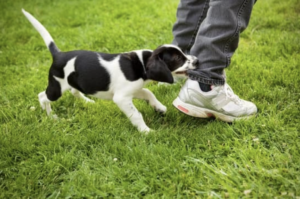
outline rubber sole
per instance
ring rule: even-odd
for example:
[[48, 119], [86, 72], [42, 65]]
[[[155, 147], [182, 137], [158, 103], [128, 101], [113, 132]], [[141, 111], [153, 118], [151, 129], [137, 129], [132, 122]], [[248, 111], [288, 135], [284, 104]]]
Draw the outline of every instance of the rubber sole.
[[222, 121], [230, 123], [236, 120], [244, 119], [248, 119], [254, 117], [255, 115], [246, 116], [240, 117], [235, 117], [223, 114], [212, 110], [199, 107], [183, 102], [178, 96], [173, 102], [173, 105], [180, 111], [187, 115], [194, 117], [205, 118], [209, 118], [213, 117]]

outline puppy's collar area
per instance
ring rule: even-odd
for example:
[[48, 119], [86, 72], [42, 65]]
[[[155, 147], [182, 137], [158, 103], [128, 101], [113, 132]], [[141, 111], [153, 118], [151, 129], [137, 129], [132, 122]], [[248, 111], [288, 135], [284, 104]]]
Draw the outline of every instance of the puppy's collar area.
[[147, 78], [147, 74], [145, 65], [142, 61], [143, 73], [143, 78], [146, 79]]
[[153, 52], [152, 50], [137, 50], [132, 52], [135, 52], [143, 68], [143, 79], [148, 79], [147, 76], [147, 66], [146, 66], [148, 63], [150, 57], [152, 56]]

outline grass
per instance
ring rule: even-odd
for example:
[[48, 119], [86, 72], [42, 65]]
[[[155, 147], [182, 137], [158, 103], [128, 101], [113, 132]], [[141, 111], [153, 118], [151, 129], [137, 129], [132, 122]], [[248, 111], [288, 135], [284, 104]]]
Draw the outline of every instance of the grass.
[[300, 4], [298, 0], [259, 0], [255, 6], [249, 27], [241, 36], [240, 44], [227, 71], [228, 82], [236, 93], [242, 98], [253, 101], [259, 107], [259, 115], [254, 119], [236, 122], [232, 125], [218, 121], [193, 118], [180, 113], [171, 104], [178, 94], [183, 82], [172, 86], [158, 86], [155, 81], [147, 86], [168, 109], [167, 114], [163, 117], [156, 113], [144, 102], [136, 100], [134, 102], [143, 115], [146, 123], [156, 131], [147, 136], [140, 134], [112, 101], [96, 100], [95, 104], [85, 104], [68, 93], [51, 105], [60, 118], [57, 122], [49, 118], [39, 106], [37, 94], [45, 89], [51, 58], [41, 38], [21, 13], [21, 8], [25, 8], [41, 21], [51, 33], [61, 50], [85, 49], [113, 53], [145, 48], [153, 49], [162, 44], [172, 42], [171, 28], [174, 22], [178, 1], [173, 0], [161, 1], [120, 0], [116, 1], [93, 0], [85, 1], [81, 0], [67, 1], [13, 0], [15, 1], [1, 1], [0, 38], [0, 198], [164, 198], [300, 198], [300, 115], [300, 74], [299, 70], [300, 56]]

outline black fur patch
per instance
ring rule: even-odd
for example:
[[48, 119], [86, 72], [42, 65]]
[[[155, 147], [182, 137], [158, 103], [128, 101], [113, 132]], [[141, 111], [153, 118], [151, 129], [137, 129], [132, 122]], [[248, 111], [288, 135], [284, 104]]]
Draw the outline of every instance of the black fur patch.
[[152, 56], [152, 52], [150, 51], [145, 51], [142, 53], [143, 61], [145, 65], [146, 66], [148, 62], [150, 57]]
[[60, 51], [53, 41], [49, 44], [49, 46], [48, 47], [52, 56], [54, 56], [54, 54], [59, 53], [57, 52], [61, 52]]
[[62, 94], [61, 92], [61, 88], [59, 83], [49, 72], [48, 82], [48, 86], [46, 90], [46, 94], [49, 100], [51, 101], [55, 101], [60, 98]]
[[126, 53], [121, 55], [120, 58], [120, 66], [123, 73], [127, 80], [131, 81], [135, 81], [141, 78], [144, 80], [146, 79], [146, 71], [145, 66], [141, 62], [138, 56], [135, 52], [129, 52], [131, 53]]
[[[68, 83], [73, 87], [82, 92], [86, 94], [94, 94], [99, 91], [106, 91], [109, 89], [110, 79], [110, 75], [106, 70], [99, 62], [99, 54], [95, 52], [89, 51], [71, 51], [69, 52], [61, 52], [55, 55], [53, 59], [53, 63], [50, 70], [51, 75], [53, 75], [57, 77], [64, 78], [65, 74], [64, 73], [64, 67], [66, 66], [67, 62], [76, 57], [75, 64], [75, 71], [70, 74], [68, 78]], [[112, 60], [117, 55], [105, 54], [101, 54], [101, 57], [105, 57], [106, 60]]]
[[[86, 94], [94, 94], [99, 91], [107, 91], [109, 88], [110, 80], [110, 76], [106, 69], [102, 66], [101, 65], [99, 61], [99, 57], [98, 53], [87, 51], [82, 51], [77, 57], [75, 61], [75, 71], [73, 75], [68, 79], [71, 86], [76, 88], [82, 92]], [[114, 55], [109, 55], [108, 59], [113, 59]]]
[[187, 58], [178, 50], [174, 48], [164, 47], [160, 49], [161, 51], [158, 56], [160, 57], [160, 59], [164, 61], [167, 65], [170, 70], [170, 71], [174, 71], [178, 68], [180, 67], [186, 62]]

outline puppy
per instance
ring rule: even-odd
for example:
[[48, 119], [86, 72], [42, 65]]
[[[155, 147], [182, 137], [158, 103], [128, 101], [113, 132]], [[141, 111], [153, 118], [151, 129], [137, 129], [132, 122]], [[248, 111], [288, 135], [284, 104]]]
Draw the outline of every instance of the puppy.
[[48, 85], [45, 91], [38, 94], [39, 101], [42, 108], [46, 110], [47, 114], [51, 116], [51, 108], [50, 103], [59, 99], [66, 90], [70, 90], [75, 97], [80, 98], [88, 102], [95, 102], [82, 94], [84, 94], [103, 99], [113, 100], [117, 105], [130, 120], [133, 125], [141, 132], [150, 132], [149, 128], [145, 123], [141, 114], [133, 104], [132, 99], [137, 98], [147, 100], [156, 111], [166, 113], [166, 107], [158, 101], [152, 92], [143, 87], [148, 80], [152, 80], [162, 82], [173, 83], [173, 75], [186, 75], [186, 71], [190, 69], [195, 69], [198, 61], [195, 57], [186, 55], [177, 47], [173, 45], [162, 45], [153, 51], [149, 50], [139, 50], [116, 54], [109, 54], [98, 52], [79, 50], [65, 52], [61, 52], [57, 47], [52, 37], [42, 24], [38, 21], [29, 13], [22, 9], [22, 12], [42, 37], [52, 56], [53, 62], [50, 68], [48, 79]]

